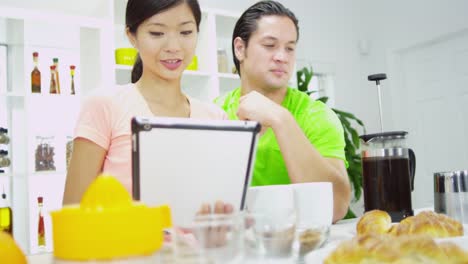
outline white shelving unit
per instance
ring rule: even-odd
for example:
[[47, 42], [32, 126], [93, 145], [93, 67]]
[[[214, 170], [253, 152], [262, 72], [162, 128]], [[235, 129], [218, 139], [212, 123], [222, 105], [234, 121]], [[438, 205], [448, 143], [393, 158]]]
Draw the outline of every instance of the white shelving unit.
[[[51, 224], [49, 212], [61, 208], [66, 172], [66, 144], [72, 135], [82, 98], [97, 88], [112, 89], [117, 84], [130, 83], [131, 66], [115, 65], [114, 50], [120, 47], [130, 47], [124, 31], [124, 23], [126, 0], [82, 0], [77, 6], [66, 1], [46, 0], [1, 0], [0, 5], [0, 43], [8, 46], [8, 81], [6, 85], [0, 84], [0, 127], [6, 127], [11, 140], [9, 144], [0, 148], [8, 150], [12, 165], [0, 175], [0, 189], [4, 186], [13, 210], [13, 223], [14, 237], [25, 252], [29, 254], [53, 250]], [[202, 19], [196, 53], [198, 60], [198, 71], [185, 71], [182, 80], [182, 88], [188, 95], [204, 101], [211, 101], [216, 97], [235, 88], [240, 85], [239, 77], [231, 73], [218, 73], [217, 49], [225, 48], [229, 60], [228, 70], [233, 66], [229, 43], [236, 19], [240, 15], [222, 10], [206, 9], [202, 9]], [[50, 137], [49, 142], [54, 148], [54, 157], [55, 171], [35, 171], [35, 152], [40, 141], [37, 137]], [[38, 213], [37, 196], [44, 196], [44, 207], [46, 242], [46, 248], [38, 248], [37, 243]], [[61, 94], [49, 94], [50, 74], [50, 66], [54, 57], [59, 57]], [[30, 85], [33, 66], [32, 54], [35, 51], [39, 52], [39, 69], [41, 73], [41, 94], [31, 94]], [[70, 76], [68, 67], [72, 64], [76, 66], [75, 85], [76, 95], [70, 95]]]
[[[0, 148], [8, 150], [12, 163], [5, 173], [0, 175], [0, 184], [8, 186], [6, 190], [13, 212], [13, 234], [15, 239], [26, 253], [33, 254], [42, 251], [51, 251], [53, 247], [52, 242], [51, 224], [49, 212], [61, 208], [66, 172], [66, 143], [73, 134], [82, 96], [99, 87], [109, 87], [114, 81], [113, 68], [112, 37], [112, 1], [103, 1], [83, 0], [78, 7], [65, 1], [45, 0], [40, 1], [28, 0], [2, 0], [0, 4], [0, 43], [7, 45], [8, 63], [8, 81], [6, 86], [0, 84], [0, 126], [8, 128], [8, 134], [11, 139], [9, 144]], [[37, 137], [49, 137], [48, 142], [54, 149], [54, 171], [36, 171], [35, 162], [36, 149], [41, 141]], [[37, 197], [44, 197], [44, 211], [46, 245], [43, 249], [37, 246], [38, 215]], [[32, 52], [39, 51], [39, 69], [41, 73], [41, 94], [31, 94], [31, 72], [33, 68]], [[50, 74], [49, 67], [55, 57], [59, 58], [59, 69], [61, 94], [49, 94]], [[75, 65], [75, 95], [70, 95], [70, 85], [71, 81], [69, 65]]]

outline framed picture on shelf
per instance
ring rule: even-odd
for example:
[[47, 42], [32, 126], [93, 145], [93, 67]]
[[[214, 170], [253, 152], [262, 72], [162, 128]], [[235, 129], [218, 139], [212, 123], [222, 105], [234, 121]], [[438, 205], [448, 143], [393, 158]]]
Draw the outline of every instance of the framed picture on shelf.
[[7, 78], [8, 74], [7, 69], [7, 46], [3, 44], [0, 44], [0, 93], [6, 93], [7, 91]]

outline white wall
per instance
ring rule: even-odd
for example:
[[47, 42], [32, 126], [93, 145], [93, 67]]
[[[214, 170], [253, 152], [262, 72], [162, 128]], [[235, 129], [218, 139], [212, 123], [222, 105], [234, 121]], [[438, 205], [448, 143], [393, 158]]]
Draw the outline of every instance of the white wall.
[[[402, 120], [396, 118], [399, 102], [401, 95], [391, 93], [400, 86], [402, 75], [399, 71], [399, 66], [397, 58], [398, 53], [406, 49], [440, 40], [461, 32], [466, 35], [468, 28], [468, 1], [456, 0], [443, 1], [439, 0], [415, 0], [411, 1], [397, 0], [391, 1], [357, 0], [344, 3], [346, 11], [344, 45], [344, 53], [338, 64], [343, 67], [337, 71], [337, 76], [335, 92], [337, 105], [341, 108], [347, 109], [363, 119], [369, 132], [380, 132], [380, 126], [378, 113], [377, 92], [375, 84], [367, 81], [367, 75], [374, 73], [385, 72], [389, 79], [382, 82], [382, 89], [384, 112], [384, 130], [407, 130], [408, 125]], [[432, 174], [422, 171], [425, 164], [419, 163], [419, 176], [416, 168], [416, 189], [413, 195], [413, 208], [427, 206], [433, 195]], [[357, 45], [360, 40], [366, 40], [369, 44], [369, 53], [365, 55], [360, 55]], [[417, 131], [410, 131], [410, 148], [414, 146], [411, 137]], [[443, 160], [449, 157], [438, 157]], [[426, 177], [423, 182], [420, 177]], [[431, 140], [444, 140], [435, 138]], [[440, 164], [444, 163], [439, 159]]]
[[0, 18], [0, 44], [5, 44], [6, 42], [6, 19], [2, 18]]
[[[377, 99], [377, 90], [375, 84], [367, 81], [367, 75], [380, 72], [387, 72], [389, 80], [382, 82], [385, 130], [398, 129], [399, 125], [392, 120], [390, 105], [392, 99], [389, 91], [397, 76], [391, 76], [392, 56], [397, 51], [465, 29], [468, 29], [468, 17], [465, 13], [468, 9], [468, 2], [461, 0], [451, 0], [447, 1], [439, 0], [415, 0], [411, 1], [397, 0], [391, 1], [358, 0], [345, 2], [347, 21], [345, 32], [347, 44], [344, 48], [346, 52], [342, 58], [343, 74], [337, 75], [336, 94], [337, 104], [354, 112], [365, 121], [369, 132], [376, 132], [380, 130]], [[357, 46], [359, 40], [366, 40], [369, 44], [369, 54], [365, 56], [359, 54]]]

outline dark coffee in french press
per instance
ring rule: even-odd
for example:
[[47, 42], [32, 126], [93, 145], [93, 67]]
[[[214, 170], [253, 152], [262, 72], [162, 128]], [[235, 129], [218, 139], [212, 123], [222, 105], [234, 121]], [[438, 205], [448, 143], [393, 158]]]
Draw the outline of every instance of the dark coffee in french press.
[[[380, 117], [382, 132], [360, 136], [362, 143], [362, 149], [361, 153], [362, 157], [363, 185], [365, 212], [376, 209], [388, 212], [392, 219], [392, 222], [397, 222], [413, 214], [411, 198], [411, 192], [413, 188], [416, 160], [413, 150], [406, 147], [405, 139], [408, 133], [404, 131], [383, 132], [383, 126], [382, 117]], [[379, 81], [386, 78], [386, 74], [370, 75], [368, 80], [376, 81], [379, 89], [379, 109], [381, 114], [380, 86]]]

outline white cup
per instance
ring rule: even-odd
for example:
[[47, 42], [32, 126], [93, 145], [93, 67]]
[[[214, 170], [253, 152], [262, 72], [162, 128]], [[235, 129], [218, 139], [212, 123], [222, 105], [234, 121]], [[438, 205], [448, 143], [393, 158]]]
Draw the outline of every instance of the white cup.
[[331, 225], [333, 220], [333, 191], [331, 182], [312, 182], [310, 183], [291, 184], [294, 194], [294, 200], [296, 204], [296, 208], [298, 215], [298, 226], [299, 228], [304, 225], [311, 226], [309, 225], [326, 226]]
[[295, 205], [298, 217], [296, 232], [296, 242], [293, 249], [299, 258], [316, 249], [321, 247], [327, 240], [329, 236], [330, 228], [333, 218], [333, 195], [332, 184], [329, 182], [315, 182], [311, 183], [292, 184]]
[[260, 213], [274, 216], [273, 215], [287, 211], [295, 211], [294, 195], [290, 185], [269, 185], [267, 186], [263, 186], [249, 187], [246, 199], [246, 209], [251, 212]]

